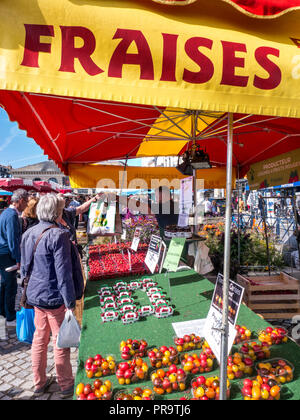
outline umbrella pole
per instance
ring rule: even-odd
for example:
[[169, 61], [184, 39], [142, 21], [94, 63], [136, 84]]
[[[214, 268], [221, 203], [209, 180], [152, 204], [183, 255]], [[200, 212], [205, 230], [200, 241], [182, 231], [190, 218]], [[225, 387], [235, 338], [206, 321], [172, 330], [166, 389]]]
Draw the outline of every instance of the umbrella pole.
[[225, 228], [224, 251], [224, 269], [223, 276], [224, 274], [223, 287], [223, 312], [222, 317], [221, 340], [221, 349], [220, 372], [220, 400], [227, 400], [227, 368], [228, 346], [228, 333], [229, 329], [228, 322], [228, 311], [229, 289], [230, 265], [230, 261], [231, 221], [232, 214], [231, 207], [232, 185], [232, 168], [233, 146], [233, 114], [228, 112], [228, 123], [227, 146], [227, 164], [226, 187], [226, 205]]

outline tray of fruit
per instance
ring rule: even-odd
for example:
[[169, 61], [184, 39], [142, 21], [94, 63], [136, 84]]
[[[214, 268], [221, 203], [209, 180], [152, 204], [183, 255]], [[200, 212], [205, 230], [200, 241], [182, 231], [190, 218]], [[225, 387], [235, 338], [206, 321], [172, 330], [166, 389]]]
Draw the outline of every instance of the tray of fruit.
[[156, 395], [162, 395], [168, 393], [183, 391], [186, 389], [186, 384], [187, 376], [183, 369], [179, 368], [173, 363], [168, 370], [160, 369], [155, 371], [151, 374], [151, 378], [153, 385], [153, 389]]
[[200, 349], [202, 348], [203, 339], [198, 336], [199, 335], [193, 334], [187, 334], [182, 337], [178, 337], [176, 336], [173, 338], [174, 342], [178, 351], [178, 352], [182, 352], [191, 350]]
[[148, 388], [143, 388], [137, 387], [132, 390], [122, 389], [117, 392], [114, 397], [115, 400], [152, 400], [154, 399], [154, 395], [153, 390], [152, 390]]
[[245, 326], [236, 325], [235, 328], [237, 332], [235, 339], [233, 344], [236, 345], [248, 340], [251, 339], [252, 333], [252, 331], [248, 328]]
[[285, 343], [288, 341], [288, 333], [286, 329], [282, 327], [277, 327], [273, 326], [275, 327], [268, 327], [264, 330], [260, 331], [258, 334], [258, 339], [260, 342], [264, 342], [268, 344], [269, 345], [277, 345]]
[[105, 358], [104, 358], [99, 354], [96, 355], [96, 356], [88, 358], [85, 363], [85, 369], [87, 377], [90, 378], [96, 377], [98, 378], [104, 376], [113, 375], [116, 371], [116, 360], [114, 355], [109, 355]]
[[167, 367], [171, 365], [171, 364], [175, 364], [175, 365], [179, 363], [178, 350], [173, 347], [161, 346], [159, 349], [155, 348], [148, 351], [148, 356], [152, 367], [157, 369], [163, 367]]
[[199, 355], [195, 354], [188, 354], [186, 353], [181, 355], [181, 365], [183, 370], [188, 373], [189, 372], [193, 374], [208, 372], [212, 371], [214, 367], [214, 359], [209, 357], [203, 352]]
[[146, 356], [148, 345], [147, 341], [143, 339], [142, 340], [132, 339], [128, 339], [125, 341], [126, 340], [121, 341], [120, 346], [121, 358], [124, 360], [128, 360], [135, 356], [142, 357]]
[[122, 362], [117, 366], [116, 376], [120, 385], [135, 383], [139, 381], [143, 381], [147, 380], [149, 368], [146, 362], [141, 358], [136, 358], [132, 360], [126, 362]]
[[[219, 400], [220, 392], [220, 381], [218, 376], [210, 377], [200, 376], [193, 379], [191, 383], [191, 389], [192, 399], [201, 400]], [[230, 399], [231, 387], [230, 382], [231, 381], [227, 380], [227, 396], [226, 394], [227, 399]]]
[[235, 353], [232, 355], [228, 356], [227, 367], [227, 376], [229, 380], [240, 379], [244, 377], [245, 376], [250, 376], [253, 374], [254, 366], [254, 361], [249, 357], [245, 356], [240, 353]]
[[202, 343], [202, 349], [204, 353], [208, 356], [212, 358], [216, 358], [212, 350], [206, 340], [205, 339]]
[[240, 387], [242, 395], [245, 400], [279, 400], [281, 395], [281, 388], [275, 380], [270, 379], [266, 378], [262, 378], [261, 376], [257, 376], [257, 377], [246, 379], [240, 383]]
[[262, 362], [256, 364], [256, 368], [257, 372], [261, 377], [275, 380], [279, 384], [284, 384], [293, 381], [294, 377], [294, 366], [288, 361], [284, 359], [277, 358], [273, 358], [273, 359]]
[[244, 355], [250, 357], [253, 361], [260, 360], [269, 359], [271, 353], [270, 346], [265, 343], [258, 343], [254, 341], [244, 341], [239, 347], [238, 351]]
[[78, 400], [111, 400], [113, 393], [113, 389], [111, 381], [107, 380], [103, 382], [102, 380], [96, 379], [93, 383], [93, 385], [80, 383], [77, 385], [75, 393]]

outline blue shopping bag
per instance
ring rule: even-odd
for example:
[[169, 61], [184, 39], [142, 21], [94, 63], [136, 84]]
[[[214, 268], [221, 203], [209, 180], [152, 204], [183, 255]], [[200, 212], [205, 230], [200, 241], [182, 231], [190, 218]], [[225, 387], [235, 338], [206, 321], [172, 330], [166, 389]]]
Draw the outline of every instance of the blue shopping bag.
[[20, 342], [24, 342], [30, 344], [32, 344], [33, 336], [35, 331], [34, 318], [34, 309], [26, 309], [22, 307], [20, 311], [17, 312], [16, 317], [16, 332], [18, 339]]

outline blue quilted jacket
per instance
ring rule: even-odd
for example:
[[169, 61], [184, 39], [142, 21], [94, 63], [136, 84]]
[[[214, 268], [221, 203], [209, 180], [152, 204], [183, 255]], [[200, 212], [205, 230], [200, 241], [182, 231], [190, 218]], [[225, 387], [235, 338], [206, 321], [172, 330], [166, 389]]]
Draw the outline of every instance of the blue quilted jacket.
[[[46, 232], [39, 243], [35, 254], [32, 272], [27, 290], [27, 301], [29, 305], [45, 309], [56, 309], [64, 304], [66, 308], [71, 309], [75, 307], [76, 299], [72, 270], [71, 245], [68, 232], [60, 228], [54, 228]], [[24, 233], [21, 244], [21, 276], [22, 280], [28, 274], [35, 244], [40, 235], [52, 223], [41, 222]]]

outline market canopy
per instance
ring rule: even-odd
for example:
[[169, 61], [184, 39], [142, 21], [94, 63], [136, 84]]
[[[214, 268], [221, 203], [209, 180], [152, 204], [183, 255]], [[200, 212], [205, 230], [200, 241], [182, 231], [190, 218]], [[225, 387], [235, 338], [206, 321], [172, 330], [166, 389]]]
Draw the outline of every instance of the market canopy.
[[24, 189], [27, 191], [36, 190], [36, 188], [34, 184], [31, 180], [26, 180], [19, 178], [1, 178], [0, 181], [0, 189], [6, 190], [7, 191], [12, 192], [18, 189]]
[[33, 181], [33, 183], [37, 191], [46, 193], [55, 192], [59, 192], [50, 182], [44, 181]]
[[[173, 167], [127, 167], [111, 165], [86, 165], [71, 165], [69, 169], [71, 176], [70, 181], [73, 188], [92, 188], [129, 189], [137, 189], [142, 190], [155, 189], [162, 185], [175, 189], [180, 189], [180, 180], [186, 177]], [[211, 169], [197, 170], [197, 189], [216, 189], [226, 188], [226, 168], [215, 168]], [[236, 178], [234, 172], [232, 183], [234, 189]]]
[[[67, 0], [31, 0], [1, 0], [0, 5], [1, 16], [6, 16], [0, 23], [0, 103], [13, 121], [17, 121], [65, 173], [71, 174], [83, 164], [127, 157], [182, 155], [194, 140], [206, 149], [214, 166], [226, 166], [227, 121], [226, 112], [234, 113], [234, 149], [233, 164], [243, 176], [252, 164], [298, 148], [299, 138], [300, 94], [298, 83], [300, 76], [300, 57], [299, 2], [254, 1], [243, 7], [244, 1], [199, 0], [183, 7], [173, 7], [146, 0], [141, 1]], [[289, 4], [294, 10], [289, 12]], [[253, 18], [253, 13], [261, 19]]]

